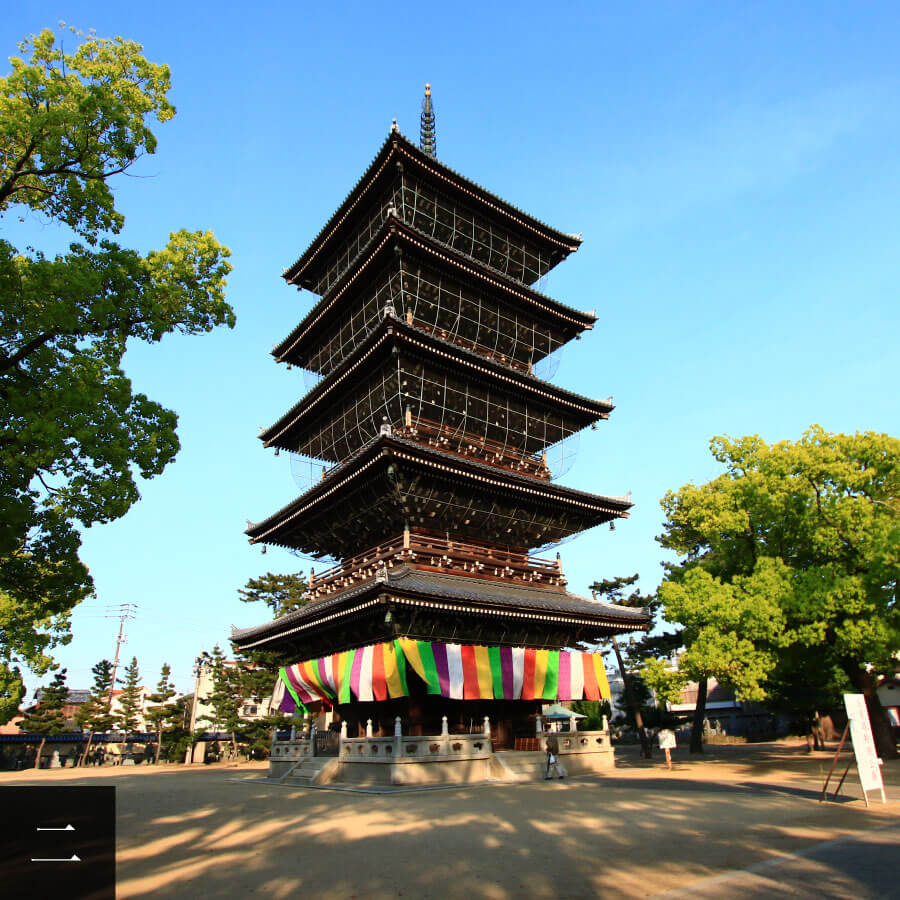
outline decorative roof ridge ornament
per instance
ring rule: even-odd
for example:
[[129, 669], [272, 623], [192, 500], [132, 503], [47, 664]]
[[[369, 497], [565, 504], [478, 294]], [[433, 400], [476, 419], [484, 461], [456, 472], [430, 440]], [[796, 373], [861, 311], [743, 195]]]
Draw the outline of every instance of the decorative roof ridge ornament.
[[430, 83], [425, 84], [425, 94], [422, 104], [422, 110], [420, 118], [420, 140], [419, 145], [421, 150], [432, 158], [436, 159], [436, 134], [434, 110], [431, 98], [431, 90]]
[[400, 134], [400, 130], [396, 118], [393, 118], [391, 127], [390, 132], [393, 134]]

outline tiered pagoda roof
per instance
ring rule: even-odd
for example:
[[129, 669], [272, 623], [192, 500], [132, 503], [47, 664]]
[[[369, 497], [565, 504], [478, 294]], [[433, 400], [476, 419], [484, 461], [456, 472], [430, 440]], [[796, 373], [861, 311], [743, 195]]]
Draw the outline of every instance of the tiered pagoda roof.
[[[480, 430], [487, 446], [519, 446], [524, 453], [535, 453], [608, 416], [614, 407], [611, 400], [596, 401], [573, 393], [410, 325], [387, 314], [360, 345], [292, 408], [259, 436], [266, 445], [333, 462], [341, 461], [379, 434], [386, 421], [395, 430], [403, 428], [407, 409], [416, 408], [415, 417], [411, 412], [409, 434], [421, 432], [424, 440], [431, 437], [435, 429], [419, 428], [420, 422], [437, 423], [440, 437], [459, 437], [470, 444]], [[450, 390], [465, 394], [466, 409], [459, 411], [445, 397]], [[438, 397], [429, 391], [429, 387], [438, 384], [443, 386]], [[503, 422], [491, 420], [491, 415], [503, 416]]]
[[251, 541], [284, 546], [312, 554], [345, 557], [401, 533], [406, 525], [436, 528], [464, 539], [492, 540], [503, 546], [526, 548], [556, 542], [599, 524], [625, 517], [632, 504], [629, 498], [594, 495], [442, 451], [396, 435], [380, 435], [341, 465], [331, 470], [317, 485], [274, 514], [246, 529]]
[[[393, 128], [369, 167], [320, 232], [300, 257], [284, 271], [283, 276], [289, 283], [321, 293], [323, 280], [328, 280], [327, 269], [336, 248], [346, 245], [349, 236], [356, 233], [366, 234], [357, 242], [356, 251], [348, 259], [353, 260], [384, 219], [390, 206], [406, 218], [414, 225], [417, 220], [415, 205], [408, 202], [403, 190], [413, 195], [414, 189], [404, 184], [397, 185], [398, 176], [432, 186], [437, 193], [461, 197], [484, 222], [496, 223], [510, 234], [522, 235], [521, 281], [531, 284], [581, 246], [581, 236], [564, 233], [544, 223], [476, 184], [424, 152]], [[387, 195], [396, 202], [384, 204], [383, 195]], [[493, 265], [495, 269], [510, 271], [508, 266]], [[526, 261], [528, 255], [539, 261], [533, 264]], [[481, 262], [492, 265], [489, 257]], [[478, 252], [471, 255], [478, 260]]]
[[265, 444], [322, 463], [322, 478], [288, 505], [247, 529], [251, 542], [278, 545], [312, 557], [342, 560], [333, 570], [311, 577], [308, 606], [274, 622], [233, 633], [238, 648], [281, 649], [286, 655], [323, 654], [399, 635], [553, 648], [647, 627], [644, 612], [594, 602], [567, 592], [560, 562], [530, 557], [530, 548], [548, 546], [597, 525], [629, 516], [630, 497], [596, 495], [554, 483], [546, 451], [564, 446], [578, 431], [610, 416], [614, 404], [581, 396], [536, 377], [534, 366], [594, 325], [598, 319], [549, 297], [531, 286], [581, 244], [580, 237], [559, 231], [507, 203], [434, 159], [434, 133], [426, 149], [417, 148], [394, 127], [366, 172], [312, 243], [283, 274], [288, 283], [320, 295], [308, 314], [272, 351], [277, 360], [321, 374], [319, 383], [259, 436]]
[[[453, 328], [441, 318], [440, 309], [428, 309], [399, 282], [378, 290], [383, 282], [388, 282], [390, 273], [426, 268], [435, 269], [474, 294], [470, 301], [483, 305], [487, 297], [500, 309], [517, 310], [532, 333], [536, 330], [547, 334], [547, 341], [518, 339], [519, 353], [511, 346], [508, 361], [526, 366], [541, 359], [554, 349], [593, 327], [597, 316], [570, 307], [487, 265], [474, 263], [472, 258], [407, 224], [392, 211], [386, 214], [383, 223], [355, 259], [331, 285], [300, 323], [271, 351], [277, 360], [324, 373], [339, 363], [353, 345], [322, 358], [321, 349], [340, 322], [354, 316], [363, 317], [356, 342], [365, 337], [366, 329], [379, 320], [384, 306], [390, 303], [401, 317], [412, 311], [418, 324], [432, 330], [450, 332]], [[488, 349], [492, 344], [483, 334], [491, 329], [479, 320], [472, 336], [459, 336], [468, 346]], [[524, 359], [522, 350], [530, 351]]]

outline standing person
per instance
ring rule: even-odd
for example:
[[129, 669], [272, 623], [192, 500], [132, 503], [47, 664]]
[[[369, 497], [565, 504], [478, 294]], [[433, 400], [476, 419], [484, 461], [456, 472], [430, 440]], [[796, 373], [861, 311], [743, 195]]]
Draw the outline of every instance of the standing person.
[[670, 729], [661, 729], [658, 734], [659, 746], [665, 753], [666, 764], [668, 769], [672, 770], [671, 755], [671, 750], [675, 749], [676, 745], [676, 737], [674, 732]]
[[558, 739], [555, 733], [551, 732], [548, 736], [546, 741], [547, 761], [545, 780], [551, 779], [551, 769], [555, 771], [556, 776], [561, 779], [565, 777], [565, 772], [559, 761], [559, 746]]

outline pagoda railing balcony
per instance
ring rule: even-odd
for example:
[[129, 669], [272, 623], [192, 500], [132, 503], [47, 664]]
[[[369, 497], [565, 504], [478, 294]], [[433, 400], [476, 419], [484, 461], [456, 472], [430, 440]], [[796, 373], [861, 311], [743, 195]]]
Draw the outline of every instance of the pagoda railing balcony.
[[403, 565], [424, 570], [508, 583], [550, 587], [561, 589], [567, 584], [559, 557], [552, 560], [530, 556], [526, 553], [510, 551], [487, 544], [460, 541], [407, 530], [403, 535], [378, 545], [319, 574], [310, 573], [309, 593], [312, 600], [320, 599], [377, 577], [380, 571]]
[[500, 467], [508, 470], [546, 480], [551, 480], [552, 475], [546, 460], [546, 454], [529, 454], [503, 443], [467, 432], [461, 432], [449, 426], [420, 417], [414, 420], [409, 414], [406, 424], [397, 430], [398, 435], [438, 449]]

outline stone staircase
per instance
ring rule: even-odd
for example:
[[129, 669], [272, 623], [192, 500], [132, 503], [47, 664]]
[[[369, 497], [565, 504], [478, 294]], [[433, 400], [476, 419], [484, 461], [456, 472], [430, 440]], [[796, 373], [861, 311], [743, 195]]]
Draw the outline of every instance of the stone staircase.
[[334, 757], [310, 757], [305, 759], [286, 777], [282, 779], [280, 783], [290, 785], [306, 786], [320, 784], [326, 784], [333, 780], [338, 771], [338, 759]]
[[543, 751], [495, 751], [492, 760], [492, 777], [503, 781], [524, 782], [542, 780], [545, 776], [547, 755]]

